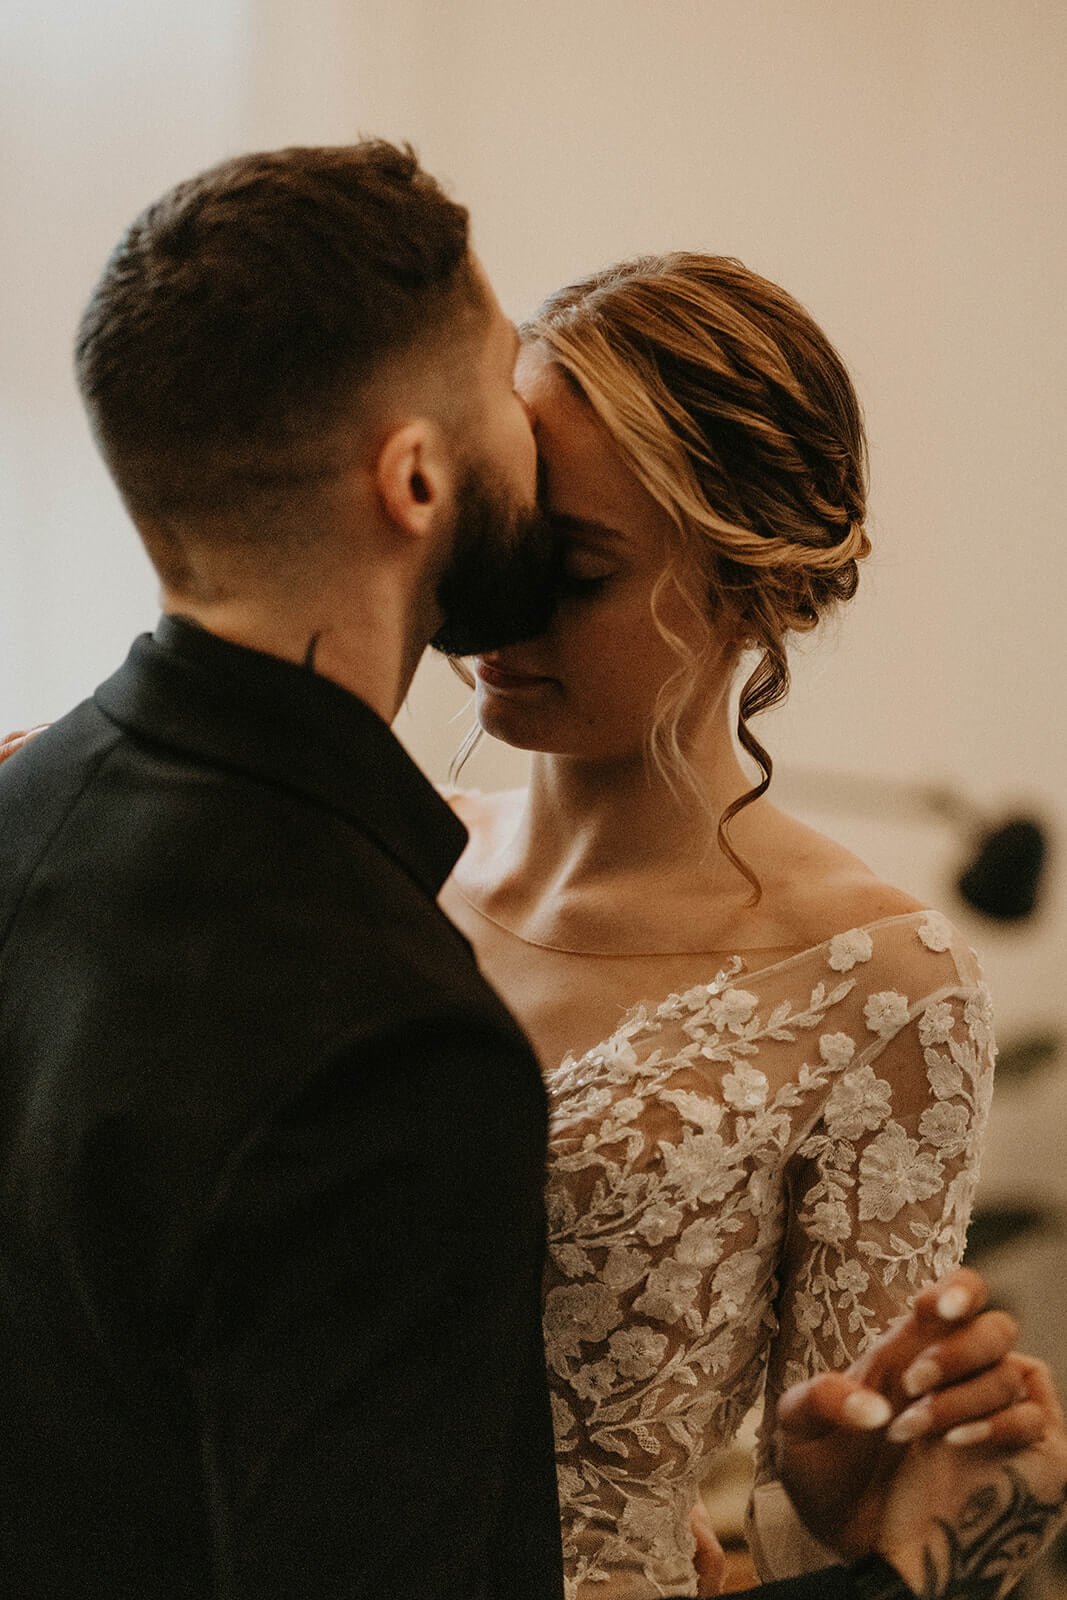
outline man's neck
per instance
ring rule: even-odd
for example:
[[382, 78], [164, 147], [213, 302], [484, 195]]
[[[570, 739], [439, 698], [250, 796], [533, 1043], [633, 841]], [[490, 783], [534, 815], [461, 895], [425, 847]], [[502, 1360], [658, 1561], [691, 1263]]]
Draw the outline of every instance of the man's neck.
[[301, 666], [334, 682], [362, 700], [390, 724], [402, 703], [425, 643], [412, 637], [414, 630], [399, 597], [386, 590], [373, 597], [365, 592], [351, 609], [332, 596], [329, 604], [302, 607], [253, 597], [203, 603], [165, 590], [161, 596], [164, 612], [185, 618], [224, 640]]

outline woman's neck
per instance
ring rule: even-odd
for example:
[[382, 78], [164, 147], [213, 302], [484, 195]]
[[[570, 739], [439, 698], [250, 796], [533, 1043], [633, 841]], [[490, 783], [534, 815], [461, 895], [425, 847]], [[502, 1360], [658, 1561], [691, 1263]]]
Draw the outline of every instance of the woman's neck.
[[750, 787], [731, 748], [722, 760], [694, 765], [701, 790], [699, 796], [683, 776], [673, 787], [651, 761], [592, 763], [545, 755], [534, 756], [526, 803], [516, 845], [528, 873], [537, 871], [548, 881], [580, 887], [583, 883], [621, 874], [657, 874], [676, 866], [680, 859], [696, 862], [714, 845], [718, 819], [727, 806]]
[[[721, 740], [707, 740], [691, 757], [703, 791], [699, 798], [683, 780], [674, 791], [656, 767], [639, 756], [627, 761], [595, 762], [538, 753], [533, 757], [529, 787], [518, 807], [499, 815], [492, 834], [462, 863], [458, 884], [483, 912], [521, 934], [582, 945], [583, 937], [598, 940], [617, 917], [643, 916], [699, 898], [705, 916], [709, 897], [721, 905], [747, 900], [751, 888], [716, 846], [718, 819], [727, 806], [750, 788], [726, 729]], [[757, 824], [752, 812], [743, 812], [735, 835], [741, 850]]]

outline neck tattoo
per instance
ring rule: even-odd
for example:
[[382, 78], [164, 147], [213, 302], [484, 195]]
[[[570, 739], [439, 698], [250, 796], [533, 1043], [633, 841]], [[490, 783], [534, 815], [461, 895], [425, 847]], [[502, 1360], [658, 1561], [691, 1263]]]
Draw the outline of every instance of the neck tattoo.
[[307, 647], [302, 664], [305, 670], [315, 673], [315, 658], [318, 645], [322, 635], [321, 630], [312, 635]]

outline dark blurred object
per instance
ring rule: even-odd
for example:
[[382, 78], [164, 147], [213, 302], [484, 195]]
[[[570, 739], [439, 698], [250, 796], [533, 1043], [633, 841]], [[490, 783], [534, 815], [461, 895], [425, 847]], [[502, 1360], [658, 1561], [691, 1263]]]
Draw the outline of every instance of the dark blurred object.
[[996, 1074], [998, 1084], [1010, 1081], [1022, 1081], [1054, 1064], [1063, 1049], [1065, 1040], [1062, 1032], [1047, 1028], [1011, 1040], [997, 1051]]
[[975, 1209], [968, 1229], [965, 1259], [968, 1265], [975, 1265], [981, 1257], [1009, 1242], [1016, 1242], [1028, 1235], [1061, 1231], [1064, 1219], [1059, 1212], [1047, 1207], [1026, 1205], [1013, 1205]]
[[996, 920], [1013, 921], [1028, 917], [1036, 907], [1041, 877], [1047, 854], [1046, 839], [1038, 823], [1026, 818], [1015, 818], [987, 831], [979, 841], [977, 853], [958, 879], [959, 891], [965, 901], [977, 911]]
[[1044, 887], [1048, 852], [1047, 830], [1033, 816], [1006, 816], [994, 821], [954, 787], [885, 777], [786, 767], [776, 778], [788, 796], [834, 810], [886, 819], [895, 814], [906, 820], [925, 815], [941, 818], [966, 839], [969, 852], [962, 870], [954, 878], [954, 887], [969, 907], [990, 919], [1002, 922], [1020, 922], [1035, 913]]

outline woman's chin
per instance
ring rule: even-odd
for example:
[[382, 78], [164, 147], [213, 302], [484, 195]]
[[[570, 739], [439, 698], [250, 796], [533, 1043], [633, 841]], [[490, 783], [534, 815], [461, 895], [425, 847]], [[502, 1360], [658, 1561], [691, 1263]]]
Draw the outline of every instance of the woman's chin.
[[497, 741], [517, 750], [548, 753], [560, 753], [557, 742], [544, 726], [538, 726], [538, 719], [524, 713], [509, 699], [479, 689], [476, 700], [476, 715], [482, 731]]
[[533, 750], [541, 748], [540, 742], [533, 737], [529, 729], [517, 723], [517, 719], [498, 712], [495, 707], [483, 713], [480, 709], [478, 715], [479, 724], [483, 732], [498, 742], [519, 750]]

